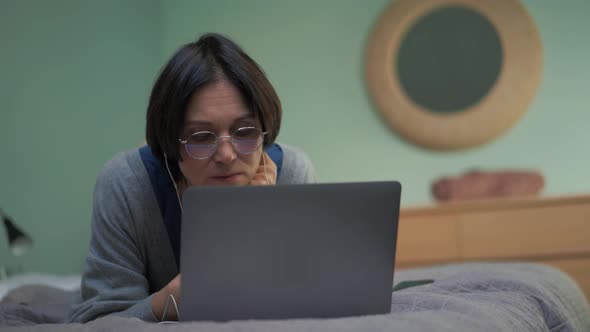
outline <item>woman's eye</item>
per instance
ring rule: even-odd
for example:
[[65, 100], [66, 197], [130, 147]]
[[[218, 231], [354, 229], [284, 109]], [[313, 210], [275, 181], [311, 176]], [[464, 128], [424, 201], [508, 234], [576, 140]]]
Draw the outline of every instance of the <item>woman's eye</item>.
[[215, 141], [215, 137], [213, 134], [209, 133], [200, 133], [192, 135], [189, 139], [189, 143], [194, 144], [210, 144], [214, 142]]

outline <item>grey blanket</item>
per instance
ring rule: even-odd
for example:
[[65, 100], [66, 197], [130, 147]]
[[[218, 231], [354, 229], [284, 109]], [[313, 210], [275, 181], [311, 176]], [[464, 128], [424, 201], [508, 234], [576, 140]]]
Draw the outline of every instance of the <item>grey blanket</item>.
[[41, 323], [59, 323], [60, 313], [64, 313], [73, 294], [62, 291], [49, 290], [38, 287], [36, 294], [33, 287], [17, 289], [0, 302], [0, 327], [18, 331], [71, 331], [85, 330], [92, 331], [133, 331], [137, 330], [158, 331], [336, 331], [537, 331], [590, 331], [590, 307], [579, 287], [564, 273], [544, 265], [521, 263], [461, 264], [397, 271], [394, 284], [409, 280], [434, 279], [432, 284], [403, 289], [393, 293], [391, 314], [385, 315], [330, 319], [307, 319], [272, 321], [237, 321], [225, 323], [200, 322], [157, 324], [144, 322], [136, 319], [107, 316], [85, 324], [49, 324], [33, 325]]

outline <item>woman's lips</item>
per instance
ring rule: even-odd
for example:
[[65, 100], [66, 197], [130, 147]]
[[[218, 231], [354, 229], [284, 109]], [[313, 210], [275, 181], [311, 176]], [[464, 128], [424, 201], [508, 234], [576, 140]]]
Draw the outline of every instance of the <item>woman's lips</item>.
[[227, 174], [215, 176], [212, 176], [212, 178], [218, 181], [228, 182], [232, 182], [238, 179], [240, 173], [234, 173], [230, 174]]

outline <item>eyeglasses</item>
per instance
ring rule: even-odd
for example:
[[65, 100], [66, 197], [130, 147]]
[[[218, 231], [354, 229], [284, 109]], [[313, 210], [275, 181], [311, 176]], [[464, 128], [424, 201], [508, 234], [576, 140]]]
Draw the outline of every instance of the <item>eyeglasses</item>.
[[194, 159], [206, 159], [211, 157], [216, 152], [220, 139], [229, 138], [235, 150], [242, 154], [251, 154], [260, 148], [263, 143], [266, 132], [262, 132], [259, 128], [253, 127], [243, 127], [237, 129], [229, 136], [218, 136], [214, 133], [209, 131], [203, 131], [197, 132], [191, 135], [185, 140], [179, 139], [179, 143], [183, 144], [188, 155]]

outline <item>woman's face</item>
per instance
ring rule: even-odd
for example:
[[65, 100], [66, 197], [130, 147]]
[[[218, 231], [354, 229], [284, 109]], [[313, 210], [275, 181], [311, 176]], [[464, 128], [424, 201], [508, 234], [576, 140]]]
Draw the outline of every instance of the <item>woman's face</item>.
[[[185, 139], [194, 133], [201, 131], [209, 131], [214, 133], [218, 136], [229, 136], [237, 129], [243, 127], [254, 127], [261, 128], [261, 124], [247, 108], [238, 90], [228, 80], [222, 80], [205, 87], [194, 93], [189, 102], [181, 137]], [[219, 139], [216, 152], [209, 159], [193, 159], [186, 151], [184, 145], [180, 145], [180, 151], [183, 160], [179, 162], [180, 169], [190, 186], [215, 185], [248, 185], [255, 174], [260, 164], [262, 148], [251, 154], [241, 154], [236, 151], [229, 139]]]

